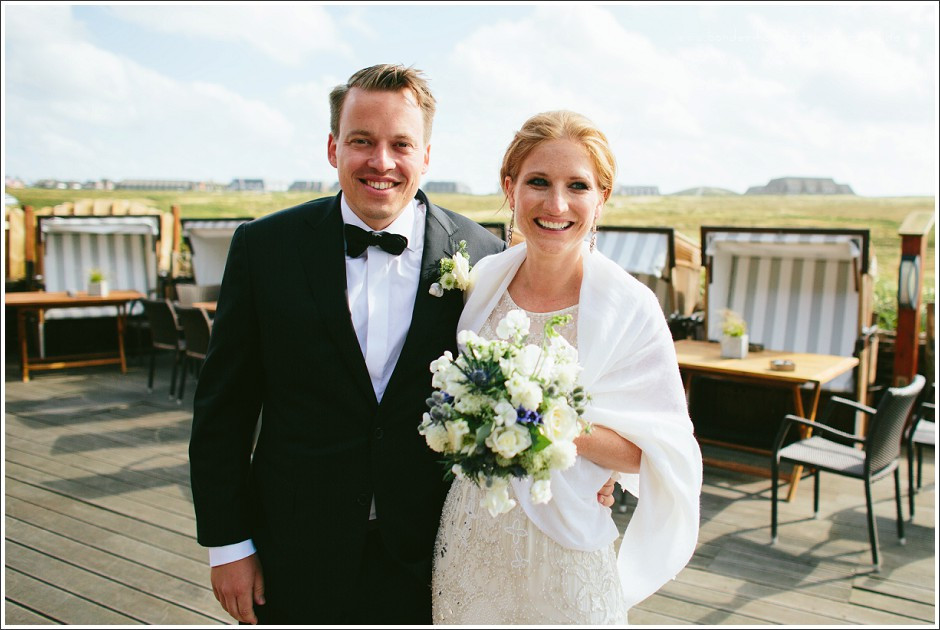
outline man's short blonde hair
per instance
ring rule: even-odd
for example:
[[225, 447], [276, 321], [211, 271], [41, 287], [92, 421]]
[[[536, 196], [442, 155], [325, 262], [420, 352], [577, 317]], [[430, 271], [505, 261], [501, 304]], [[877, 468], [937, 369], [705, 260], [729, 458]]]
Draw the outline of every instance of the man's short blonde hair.
[[411, 90], [423, 114], [424, 126], [424, 144], [430, 143], [431, 132], [436, 102], [421, 71], [410, 67], [388, 64], [380, 64], [357, 71], [352, 75], [346, 84], [335, 87], [330, 94], [331, 132], [334, 138], [339, 138], [339, 123], [345, 99], [350, 89], [357, 88], [369, 91], [383, 91], [396, 92], [406, 89]]

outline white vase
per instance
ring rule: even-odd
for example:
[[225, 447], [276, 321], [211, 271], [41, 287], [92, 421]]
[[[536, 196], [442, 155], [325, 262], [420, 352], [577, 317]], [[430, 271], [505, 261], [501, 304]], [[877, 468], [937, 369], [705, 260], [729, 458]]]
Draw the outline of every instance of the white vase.
[[734, 337], [728, 336], [723, 336], [720, 341], [721, 349], [721, 358], [727, 358], [742, 359], [746, 357], [748, 352], [748, 334]]
[[109, 294], [109, 289], [108, 282], [105, 280], [98, 282], [89, 282], [88, 288], [88, 292], [89, 296], [96, 296], [107, 297]]

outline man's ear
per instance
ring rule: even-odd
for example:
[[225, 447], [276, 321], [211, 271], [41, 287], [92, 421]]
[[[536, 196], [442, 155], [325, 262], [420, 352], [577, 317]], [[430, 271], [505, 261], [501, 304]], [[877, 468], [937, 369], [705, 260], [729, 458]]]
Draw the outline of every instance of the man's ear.
[[331, 165], [335, 168], [337, 167], [336, 148], [336, 140], [331, 132], [328, 137], [328, 159]]
[[426, 174], [429, 168], [429, 159], [431, 146], [429, 143], [425, 148], [424, 154], [423, 165], [421, 173]]

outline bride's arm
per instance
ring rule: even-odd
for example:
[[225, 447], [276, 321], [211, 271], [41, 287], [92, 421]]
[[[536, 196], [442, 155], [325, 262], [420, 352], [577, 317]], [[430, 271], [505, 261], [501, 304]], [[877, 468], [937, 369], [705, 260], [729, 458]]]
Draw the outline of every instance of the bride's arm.
[[602, 426], [594, 425], [589, 434], [583, 434], [574, 440], [578, 454], [604, 468], [626, 473], [639, 473], [642, 454], [641, 449], [614, 431]]

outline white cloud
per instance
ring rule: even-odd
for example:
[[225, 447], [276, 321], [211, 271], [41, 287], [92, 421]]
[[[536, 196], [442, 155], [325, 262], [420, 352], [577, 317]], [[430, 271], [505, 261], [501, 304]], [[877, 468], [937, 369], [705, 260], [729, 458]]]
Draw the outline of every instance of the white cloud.
[[245, 97], [227, 88], [204, 82], [184, 82], [161, 74], [85, 41], [85, 31], [72, 19], [68, 7], [9, 7], [6, 13], [8, 31], [6, 89], [6, 145], [8, 156], [17, 156], [11, 170], [28, 169], [52, 176], [73, 177], [228, 177], [252, 169], [258, 155], [274, 155], [292, 142], [294, 126], [281, 111], [262, 101]]
[[[607, 134], [618, 157], [620, 182], [659, 185], [664, 193], [695, 185], [723, 186], [740, 192], [783, 175], [830, 176], [866, 194], [928, 193], [933, 186], [936, 144], [934, 40], [913, 44], [912, 30], [893, 26], [890, 32], [879, 31], [877, 20], [869, 27], [845, 30], [841, 24], [776, 24], [758, 16], [749, 21], [755, 35], [733, 46], [719, 38], [689, 38], [678, 48], [626, 27], [606, 7], [553, 5], [516, 20], [502, 20], [479, 29], [457, 42], [449, 63], [455, 77], [448, 89], [465, 97], [453, 99], [461, 111], [439, 114], [439, 119], [459, 120], [492, 148], [459, 147], [462, 155], [470, 153], [463, 170], [473, 187], [491, 190], [502, 152], [515, 130], [531, 114], [550, 109], [574, 109], [592, 118]], [[453, 168], [461, 160], [439, 141], [435, 166]], [[901, 13], [897, 25], [909, 24]], [[906, 33], [901, 39], [890, 33]]]
[[164, 6], [146, 6], [136, 5], [111, 7], [111, 11], [125, 21], [135, 23], [145, 28], [162, 32], [247, 45], [278, 62], [290, 65], [297, 65], [318, 51], [349, 52], [350, 48], [338, 35], [339, 31], [333, 19], [323, 6], [305, 3], [286, 4], [263, 3], [254, 5]]

